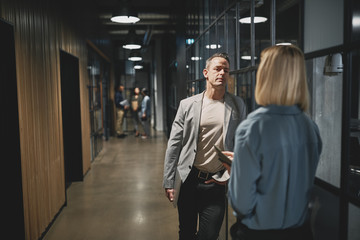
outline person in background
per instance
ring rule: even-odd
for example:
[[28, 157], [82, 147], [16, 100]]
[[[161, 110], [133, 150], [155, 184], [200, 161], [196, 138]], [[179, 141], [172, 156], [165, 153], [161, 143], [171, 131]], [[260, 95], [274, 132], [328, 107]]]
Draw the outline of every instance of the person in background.
[[117, 137], [120, 138], [124, 138], [126, 135], [123, 130], [123, 121], [125, 113], [125, 109], [126, 111], [129, 107], [128, 103], [127, 102], [124, 98], [123, 95], [124, 87], [121, 83], [116, 89], [115, 93], [115, 97], [116, 113], [117, 118], [116, 119], [116, 129]]
[[[214, 147], [216, 145], [223, 150], [233, 151], [235, 130], [238, 125], [246, 116], [246, 108], [242, 99], [227, 92], [226, 88], [229, 77], [229, 59], [226, 53], [216, 53], [207, 60], [203, 74], [206, 79], [206, 90], [202, 93], [188, 98], [181, 101], [173, 123], [165, 157], [163, 185], [167, 198], [178, 208], [179, 224], [179, 240], [217, 240], [225, 213], [226, 200], [225, 191], [225, 185], [230, 176], [219, 160]], [[182, 184], [177, 184], [180, 180]]]
[[236, 131], [234, 152], [223, 152], [233, 158], [228, 194], [229, 199], [237, 217], [237, 222], [232, 226], [230, 231], [233, 240], [309, 240], [313, 238], [308, 221], [309, 213], [308, 204], [317, 166], [322, 149], [322, 142], [317, 125], [312, 121], [306, 113], [309, 105], [309, 96], [305, 68], [304, 56], [301, 50], [295, 46], [273, 46], [262, 51], [260, 64], [257, 73], [255, 93], [255, 101], [261, 106], [249, 115], [239, 126]]
[[148, 96], [149, 94], [147, 89], [145, 88], [143, 88], [141, 92], [143, 96], [143, 99], [141, 105], [141, 119], [143, 124], [144, 130], [144, 134], [142, 134], [142, 138], [145, 139], [149, 137], [150, 137], [150, 133], [151, 107], [150, 97]]
[[140, 89], [137, 87], [134, 88], [134, 93], [131, 99], [131, 110], [133, 121], [135, 133], [135, 137], [141, 136], [140, 135], [139, 128], [141, 125], [140, 119], [139, 116], [141, 111], [141, 107], [142, 97], [140, 94]]

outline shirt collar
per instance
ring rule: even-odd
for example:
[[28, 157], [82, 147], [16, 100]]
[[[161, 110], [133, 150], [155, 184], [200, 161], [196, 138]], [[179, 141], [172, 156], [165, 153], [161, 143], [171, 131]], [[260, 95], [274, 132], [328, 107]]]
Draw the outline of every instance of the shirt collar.
[[269, 106], [265, 106], [261, 107], [265, 110], [265, 112], [276, 114], [287, 115], [291, 115], [300, 114], [302, 111], [299, 107], [298, 105], [287, 106], [283, 105], [267, 105]]

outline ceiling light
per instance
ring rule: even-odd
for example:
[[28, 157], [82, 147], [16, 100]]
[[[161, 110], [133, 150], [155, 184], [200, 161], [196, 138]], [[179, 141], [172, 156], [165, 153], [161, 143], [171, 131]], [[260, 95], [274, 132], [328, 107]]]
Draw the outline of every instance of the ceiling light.
[[196, 61], [198, 61], [202, 59], [201, 57], [191, 57], [191, 60]]
[[210, 49], [216, 49], [221, 48], [221, 45], [219, 44], [210, 44], [205, 46], [207, 47], [205, 48]]
[[[241, 56], [241, 59], [246, 60], [251, 60], [251, 56], [244, 55], [246, 56]], [[254, 59], [256, 60], [257, 58], [255, 55]]]
[[[266, 22], [267, 20], [267, 18], [266, 17], [256, 16], [254, 18], [254, 22], [255, 24], [258, 23]], [[242, 18], [238, 21], [241, 23], [246, 24], [250, 24], [251, 22], [251, 17], [246, 17]]]
[[143, 65], [137, 64], [135, 66], [134, 64], [134, 69], [138, 70], [143, 69]]
[[137, 51], [132, 51], [129, 56], [128, 59], [128, 60], [133, 61], [141, 61], [142, 59], [142, 58], [139, 52]]
[[130, 29], [126, 38], [127, 40], [127, 44], [123, 44], [125, 45], [121, 46], [125, 49], [130, 49], [128, 50], [136, 49], [140, 49], [141, 47], [141, 46], [138, 41], [137, 38], [137, 36], [134, 29]]
[[124, 49], [128, 49], [131, 50], [136, 49], [140, 49], [141, 47], [141, 45], [133, 43], [134, 44], [126, 44], [122, 46]]
[[283, 43], [278, 43], [276, 44], [277, 46], [282, 45], [286, 46], [291, 45], [293, 45], [291, 43], [287, 42], [281, 42]]
[[142, 59], [142, 57], [134, 56], [133, 57], [129, 57], [128, 60], [133, 61], [141, 61]]
[[113, 22], [120, 23], [128, 24], [131, 23], [135, 23], [139, 21], [140, 21], [140, 19], [135, 12], [131, 11], [129, 7], [127, 6], [122, 6], [119, 11], [114, 13], [110, 20]]
[[121, 23], [135, 23], [139, 21], [140, 19], [138, 17], [134, 16], [113, 16], [111, 19], [112, 22]]
[[186, 44], [190, 45], [194, 43], [194, 39], [193, 38], [189, 38], [187, 39], [186, 40]]

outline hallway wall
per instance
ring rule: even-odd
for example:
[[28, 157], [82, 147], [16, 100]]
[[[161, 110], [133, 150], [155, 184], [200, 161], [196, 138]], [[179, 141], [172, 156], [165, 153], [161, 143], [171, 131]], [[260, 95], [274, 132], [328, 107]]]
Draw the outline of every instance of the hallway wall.
[[65, 21], [66, 15], [60, 3], [45, 0], [27, 1], [16, 0], [10, 1], [0, 1], [0, 17], [14, 25], [18, 95], [22, 175], [25, 230], [25, 239], [38, 239], [64, 204], [66, 200], [64, 181], [64, 163], [61, 108], [60, 67], [59, 50], [61, 49], [79, 58], [80, 99], [81, 109], [83, 164], [84, 175], [90, 168], [90, 127], [87, 84], [87, 55], [86, 42], [73, 27], [72, 23]]

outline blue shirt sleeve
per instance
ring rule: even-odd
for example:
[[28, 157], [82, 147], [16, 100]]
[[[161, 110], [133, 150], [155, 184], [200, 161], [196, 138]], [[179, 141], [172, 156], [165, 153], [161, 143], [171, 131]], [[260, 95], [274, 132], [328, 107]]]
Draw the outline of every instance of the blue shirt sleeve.
[[260, 176], [260, 164], [257, 159], [256, 154], [249, 144], [249, 140], [248, 136], [244, 135], [245, 133], [242, 128], [238, 128], [236, 132], [235, 141], [234, 156], [234, 160], [232, 166], [231, 175], [229, 185], [229, 196], [232, 206], [236, 212], [238, 217], [242, 218], [246, 216], [251, 215], [254, 210], [256, 206], [257, 191], [256, 187], [256, 183]]

